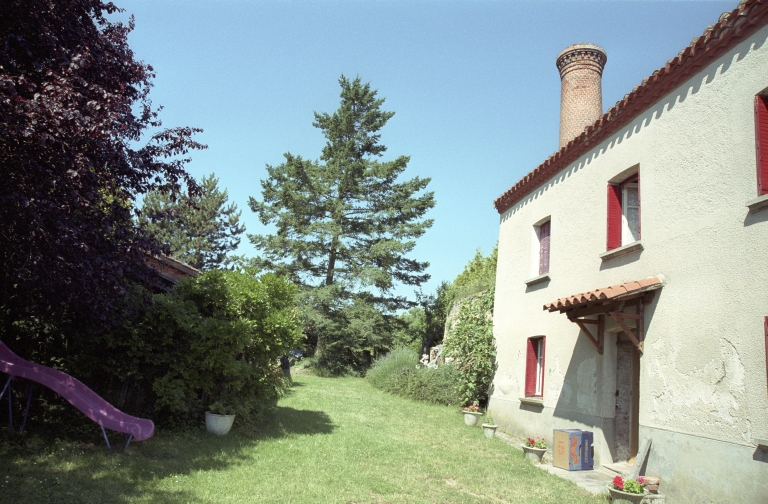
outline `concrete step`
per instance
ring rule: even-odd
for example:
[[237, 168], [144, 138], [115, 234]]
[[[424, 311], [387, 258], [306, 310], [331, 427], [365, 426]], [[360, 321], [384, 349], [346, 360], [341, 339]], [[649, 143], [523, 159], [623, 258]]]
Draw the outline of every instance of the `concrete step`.
[[615, 462], [617, 463], [605, 464], [603, 465], [600, 470], [605, 473], [612, 476], [619, 475], [626, 477], [629, 473], [632, 467], [629, 463], [625, 462]]

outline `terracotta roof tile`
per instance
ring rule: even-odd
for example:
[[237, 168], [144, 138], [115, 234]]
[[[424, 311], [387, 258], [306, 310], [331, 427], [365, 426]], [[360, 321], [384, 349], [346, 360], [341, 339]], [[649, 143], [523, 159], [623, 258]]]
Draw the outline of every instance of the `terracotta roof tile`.
[[565, 297], [544, 305], [543, 309], [551, 312], [574, 306], [586, 304], [590, 302], [601, 301], [621, 298], [644, 292], [661, 288], [663, 284], [663, 277], [659, 276], [651, 277], [640, 280], [632, 281]]
[[612, 135], [712, 61], [719, 57], [763, 26], [768, 23], [768, 0], [742, 0], [734, 11], [722, 13], [717, 23], [707, 27], [703, 35], [693, 39], [690, 45], [682, 50], [663, 67], [655, 71], [583, 132], [525, 176], [495, 200], [494, 205], [499, 213], [503, 213], [538, 187], [586, 153], [593, 147]]

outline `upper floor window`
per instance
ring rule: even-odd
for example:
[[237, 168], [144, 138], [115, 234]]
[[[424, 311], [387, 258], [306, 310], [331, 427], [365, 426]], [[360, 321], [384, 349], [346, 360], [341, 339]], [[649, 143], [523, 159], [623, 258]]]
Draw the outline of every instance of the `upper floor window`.
[[757, 179], [758, 195], [768, 194], [768, 96], [757, 95], [755, 98], [755, 124], [756, 146], [757, 170]]
[[540, 276], [549, 274], [550, 262], [551, 230], [551, 217], [549, 216], [541, 219], [533, 225], [532, 230], [531, 255], [531, 262], [530, 275], [536, 281]]
[[543, 223], [539, 226], [538, 234], [539, 238], [539, 264], [538, 273], [540, 276], [549, 272], [550, 254], [550, 242], [551, 220]]
[[607, 249], [611, 250], [640, 240], [641, 235], [640, 214], [639, 173], [635, 173], [621, 182], [608, 184], [607, 234]]

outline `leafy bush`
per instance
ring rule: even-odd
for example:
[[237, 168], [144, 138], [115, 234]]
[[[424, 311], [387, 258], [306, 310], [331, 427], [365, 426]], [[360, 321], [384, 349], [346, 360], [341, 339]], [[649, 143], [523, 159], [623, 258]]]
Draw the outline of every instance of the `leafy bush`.
[[460, 376], [459, 387], [459, 393], [464, 404], [468, 404], [474, 401], [486, 402], [494, 371], [496, 351], [493, 336], [493, 322], [492, 318], [494, 290], [492, 289], [471, 298], [464, 300], [459, 311], [457, 323], [451, 330], [448, 337], [444, 342], [444, 355], [455, 362]]
[[152, 352], [140, 352], [151, 367], [160, 372], [152, 387], [158, 408], [166, 408], [172, 415], [190, 419], [199, 418], [207, 408], [222, 413], [247, 415], [262, 404], [276, 399], [281, 391], [282, 381], [276, 360], [295, 346], [301, 336], [292, 303], [296, 288], [271, 273], [258, 277], [246, 273], [211, 271], [195, 279], [188, 279], [179, 284], [169, 296], [160, 296], [145, 318], [145, 328], [152, 331], [153, 339], [149, 342], [143, 338], [143, 344], [152, 344]]
[[481, 251], [477, 250], [475, 256], [470, 262], [465, 265], [464, 269], [454, 280], [448, 288], [448, 301], [451, 302], [465, 298], [481, 292], [493, 289], [495, 285], [498, 251], [498, 246], [496, 246], [487, 257], [483, 256]]
[[415, 372], [408, 375], [408, 385], [406, 397], [431, 403], [450, 405], [460, 405], [461, 399], [458, 393], [459, 374], [455, 366], [449, 364], [445, 364], [435, 369], [423, 368], [419, 368]]
[[[285, 386], [277, 360], [296, 346], [301, 336], [295, 308], [295, 287], [283, 279], [270, 274], [259, 276], [243, 272], [210, 271], [195, 279], [185, 279], [169, 293], [153, 295], [138, 285], [123, 298], [113, 330], [104, 331], [94, 327], [83, 327], [76, 333], [66, 333], [53, 326], [44, 336], [45, 345], [37, 344], [34, 352], [26, 349], [23, 340], [3, 337], [3, 341], [23, 358], [59, 369], [76, 377], [117, 408], [129, 414], [153, 419], [157, 424], [165, 426], [200, 422], [206, 409], [247, 414], [276, 401]], [[81, 422], [80, 413], [67, 406], [64, 415], [73, 414], [73, 425]]]
[[458, 373], [455, 367], [451, 365], [443, 365], [436, 369], [418, 368], [418, 354], [411, 348], [399, 347], [382, 357], [376, 360], [366, 375], [366, 379], [375, 387], [393, 394], [427, 402], [450, 405], [457, 405], [461, 401], [457, 393]]
[[366, 375], [366, 379], [375, 387], [388, 392], [394, 393], [407, 390], [408, 374], [416, 371], [419, 359], [417, 352], [411, 348], [405, 347], [397, 347], [384, 356], [376, 360]]

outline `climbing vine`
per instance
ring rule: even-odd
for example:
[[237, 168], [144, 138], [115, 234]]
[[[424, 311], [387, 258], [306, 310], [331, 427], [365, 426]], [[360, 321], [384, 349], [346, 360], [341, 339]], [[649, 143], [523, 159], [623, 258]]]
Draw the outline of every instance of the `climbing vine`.
[[459, 392], [464, 403], [468, 404], [474, 401], [486, 402], [495, 367], [496, 350], [493, 335], [493, 311], [494, 289], [490, 289], [462, 301], [455, 325], [450, 329], [448, 337], [444, 343], [444, 354], [455, 362], [460, 376]]

